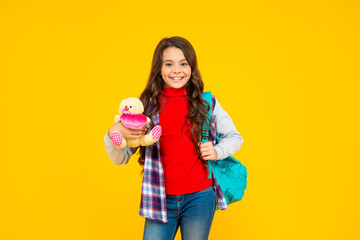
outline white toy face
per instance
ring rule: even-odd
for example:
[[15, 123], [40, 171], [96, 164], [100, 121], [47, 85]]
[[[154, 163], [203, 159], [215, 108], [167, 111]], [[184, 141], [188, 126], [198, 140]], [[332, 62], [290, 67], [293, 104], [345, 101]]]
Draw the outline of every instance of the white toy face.
[[135, 114], [139, 114], [143, 113], [144, 110], [142, 102], [139, 99], [131, 97], [131, 98], [124, 99], [121, 103], [120, 106], [119, 110], [120, 114], [131, 114], [129, 113]]

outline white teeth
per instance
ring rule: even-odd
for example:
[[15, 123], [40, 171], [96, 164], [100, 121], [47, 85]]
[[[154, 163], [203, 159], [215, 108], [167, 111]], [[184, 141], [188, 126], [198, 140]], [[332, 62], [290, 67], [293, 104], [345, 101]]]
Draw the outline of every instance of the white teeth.
[[183, 78], [183, 77], [179, 78], [173, 78], [171, 79], [178, 80], [179, 80]]

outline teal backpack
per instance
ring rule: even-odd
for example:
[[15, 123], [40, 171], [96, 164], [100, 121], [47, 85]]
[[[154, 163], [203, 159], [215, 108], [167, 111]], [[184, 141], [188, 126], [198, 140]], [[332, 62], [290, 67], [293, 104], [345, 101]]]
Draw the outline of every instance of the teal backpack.
[[[209, 174], [208, 178], [212, 178], [212, 173], [214, 174], [216, 179], [218, 182], [226, 200], [227, 205], [239, 201], [243, 198], [245, 189], [247, 188], [247, 168], [239, 161], [231, 156], [224, 159], [212, 161], [208, 160]], [[213, 108], [211, 92], [203, 92], [202, 98], [207, 101], [210, 105], [209, 115], [212, 116], [212, 112]], [[205, 136], [209, 136], [206, 132], [206, 126], [204, 123], [203, 130]], [[216, 135], [216, 144], [220, 141], [219, 135]], [[203, 138], [201, 142], [206, 142], [209, 140]], [[218, 205], [216, 205], [216, 209], [218, 209]]]

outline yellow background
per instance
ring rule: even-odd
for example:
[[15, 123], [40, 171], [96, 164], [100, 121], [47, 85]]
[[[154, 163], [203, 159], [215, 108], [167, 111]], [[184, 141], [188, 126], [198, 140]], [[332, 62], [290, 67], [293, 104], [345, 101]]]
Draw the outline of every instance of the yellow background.
[[141, 185], [140, 167], [135, 156], [126, 166], [117, 166], [111, 163], [105, 152], [103, 137], [112, 124], [121, 99], [131, 96], [138, 97], [145, 85], [149, 73], [153, 51], [162, 37], [179, 36], [187, 38], [196, 49], [201, 73], [207, 90], [212, 91], [224, 108], [232, 117], [237, 128], [244, 138], [243, 148], [235, 155], [248, 169], [248, 189], [242, 202], [230, 205], [228, 210], [216, 213], [209, 239], [360, 239], [359, 150], [360, 11], [359, 2], [354, 0], [319, 1], [191, 1], [0, 1], [1, 149], [1, 185], [0, 239], [141, 239], [145, 220], [138, 215]]

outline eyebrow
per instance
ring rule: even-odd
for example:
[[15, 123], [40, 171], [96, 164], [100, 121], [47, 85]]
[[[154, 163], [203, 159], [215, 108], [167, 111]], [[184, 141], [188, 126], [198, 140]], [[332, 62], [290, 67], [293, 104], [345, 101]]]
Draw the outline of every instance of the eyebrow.
[[[162, 62], [164, 62], [168, 61], [173, 62], [172, 60], [165, 60]], [[180, 59], [180, 62], [185, 60], [186, 62], [186, 59], [182, 59], [181, 61]]]

